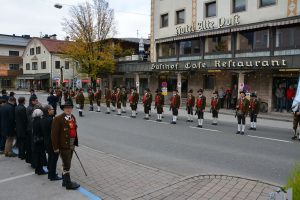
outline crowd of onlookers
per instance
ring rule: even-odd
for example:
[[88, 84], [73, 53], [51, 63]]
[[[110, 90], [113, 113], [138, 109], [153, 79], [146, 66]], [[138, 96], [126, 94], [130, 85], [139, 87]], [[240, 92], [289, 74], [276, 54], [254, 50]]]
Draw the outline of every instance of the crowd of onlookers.
[[[59, 154], [54, 152], [51, 141], [51, 128], [52, 120], [55, 115], [55, 108], [51, 104], [43, 105], [39, 102], [37, 97], [33, 90], [30, 91], [29, 103], [27, 107], [25, 107], [26, 101], [25, 97], [21, 96], [16, 99], [13, 91], [8, 96], [6, 90], [2, 90], [2, 95], [0, 99], [0, 154], [4, 154], [7, 157], [18, 157], [22, 160], [24, 160], [31, 165], [31, 167], [35, 169], [35, 173], [39, 175], [47, 174], [47, 170], [44, 170], [43, 166], [47, 166], [48, 170], [48, 178], [51, 180], [61, 180], [61, 177], [58, 176], [56, 172], [56, 166]], [[14, 147], [18, 148], [18, 153], [13, 152]]]
[[292, 112], [292, 104], [296, 94], [296, 91], [293, 85], [290, 85], [287, 89], [283, 87], [282, 83], [281, 85], [280, 83], [276, 89], [275, 93], [276, 101], [276, 112], [283, 112], [283, 109], [286, 109], [287, 112]]

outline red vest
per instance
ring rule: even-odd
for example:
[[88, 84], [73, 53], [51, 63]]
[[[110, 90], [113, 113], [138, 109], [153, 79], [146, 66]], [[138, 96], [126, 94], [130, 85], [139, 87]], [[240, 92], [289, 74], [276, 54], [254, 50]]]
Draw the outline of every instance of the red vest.
[[203, 99], [199, 98], [197, 100], [197, 107], [200, 108], [201, 106], [202, 100]]
[[217, 102], [218, 102], [218, 98], [214, 99], [216, 98], [213, 98], [212, 103], [212, 108], [216, 108]]
[[76, 127], [74, 119], [72, 118], [69, 122], [68, 120], [69, 126], [70, 127], [69, 134], [70, 138], [76, 138], [77, 133], [76, 132]]
[[243, 110], [243, 101], [244, 100], [240, 99], [239, 106], [239, 110]]

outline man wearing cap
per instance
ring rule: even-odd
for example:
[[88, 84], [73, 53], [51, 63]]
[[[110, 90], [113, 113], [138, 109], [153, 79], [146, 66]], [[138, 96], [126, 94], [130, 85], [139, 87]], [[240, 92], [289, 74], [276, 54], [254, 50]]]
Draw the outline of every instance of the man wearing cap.
[[193, 109], [195, 105], [195, 96], [193, 94], [193, 90], [191, 90], [193, 89], [189, 90], [186, 102], [186, 108], [188, 115], [187, 123], [188, 122], [193, 122]]
[[126, 88], [124, 87], [122, 87], [121, 94], [122, 109], [122, 113], [126, 113], [126, 109], [127, 99], [127, 95]]
[[117, 115], [121, 115], [121, 109], [122, 105], [121, 98], [121, 91], [119, 87], [117, 87], [115, 95], [116, 99], [117, 113]]
[[146, 89], [145, 90], [144, 95], [142, 101], [143, 101], [144, 109], [145, 116], [144, 118], [145, 120], [149, 120], [149, 112], [151, 108], [152, 98], [150, 94], [150, 90], [148, 88]]
[[136, 112], [139, 99], [139, 93], [138, 95], [137, 90], [136, 88], [132, 88], [132, 90], [129, 98], [130, 106], [132, 110], [131, 118], [132, 116], [132, 118], [136, 118]]
[[218, 91], [215, 91], [213, 94], [213, 96], [211, 102], [211, 108], [212, 116], [213, 120], [212, 125], [217, 125], [218, 121], [218, 114], [221, 107], [221, 101], [218, 94]]
[[97, 106], [97, 111], [95, 112], [100, 112], [101, 110], [101, 97], [102, 93], [100, 89], [98, 88], [97, 87], [96, 93], [94, 95]]
[[257, 116], [259, 112], [260, 104], [258, 100], [257, 99], [257, 95], [254, 93], [253, 93], [249, 96], [251, 97], [250, 101], [249, 110], [250, 122], [250, 126], [249, 130], [256, 130], [257, 124]]
[[88, 97], [90, 105], [89, 111], [93, 111], [94, 109], [92, 108], [94, 108], [93, 104], [94, 98], [94, 94], [92, 89], [90, 88], [88, 91]]
[[170, 108], [172, 111], [173, 117], [171, 123], [171, 124], [175, 124], [177, 123], [178, 111], [178, 110], [180, 106], [180, 96], [178, 95], [178, 91], [179, 90], [175, 89], [173, 90], [173, 94], [170, 100]]
[[110, 108], [111, 96], [111, 92], [108, 87], [107, 85], [105, 88], [105, 98], [107, 109], [107, 110], [106, 114], [110, 114]]
[[78, 108], [79, 114], [80, 115], [78, 116], [83, 117], [83, 113], [84, 105], [85, 98], [83, 93], [83, 89], [81, 88], [78, 93], [76, 97], [76, 104], [80, 105], [79, 106], [79, 110]]
[[206, 98], [203, 94], [203, 90], [201, 89], [199, 89], [198, 92], [198, 96], [196, 102], [196, 113], [198, 116], [198, 126], [196, 127], [202, 128], [203, 126], [204, 113], [206, 105]]
[[61, 107], [64, 112], [53, 119], [51, 133], [51, 137], [53, 148], [55, 153], [59, 153], [62, 161], [63, 167], [63, 181], [62, 186], [69, 190], [75, 190], [81, 186], [75, 182], [72, 182], [70, 176], [70, 170], [73, 153], [75, 146], [78, 146], [77, 125], [75, 116], [72, 114], [73, 106], [72, 102], [66, 101]]
[[157, 111], [157, 120], [155, 121], [161, 122], [162, 120], [162, 115], [164, 103], [164, 96], [162, 95], [162, 91], [161, 89], [157, 89], [156, 91], [155, 102], [155, 107]]
[[249, 101], [245, 96], [245, 92], [243, 91], [240, 92], [240, 97], [237, 102], [236, 108], [238, 123], [238, 131], [235, 133], [238, 134], [244, 135], [245, 131], [245, 125], [246, 117], [248, 113], [249, 109]]

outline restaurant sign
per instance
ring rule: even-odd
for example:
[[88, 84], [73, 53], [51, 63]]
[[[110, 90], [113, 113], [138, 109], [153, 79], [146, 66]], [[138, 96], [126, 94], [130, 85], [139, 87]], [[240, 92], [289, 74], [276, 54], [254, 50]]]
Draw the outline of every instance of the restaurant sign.
[[265, 68], [286, 67], [287, 65], [287, 60], [283, 59], [279, 59], [259, 60], [234, 60], [228, 59], [230, 60], [220, 60], [198, 61], [181, 62], [169, 63], [153, 63], [151, 67], [152, 70], [170, 71], [183, 70], [210, 69], [244, 69]]

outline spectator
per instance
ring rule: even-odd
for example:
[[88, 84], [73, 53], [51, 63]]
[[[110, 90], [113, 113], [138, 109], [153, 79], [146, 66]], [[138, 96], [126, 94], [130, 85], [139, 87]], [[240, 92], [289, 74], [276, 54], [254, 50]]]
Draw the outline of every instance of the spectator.
[[15, 109], [16, 130], [17, 140], [17, 145], [19, 150], [19, 154], [18, 157], [23, 160], [24, 158], [25, 160], [26, 148], [26, 143], [27, 131], [26, 133], [27, 125], [27, 119], [25, 103], [25, 97], [19, 97], [18, 100], [18, 105]]
[[220, 99], [221, 107], [222, 108], [224, 108], [224, 101], [225, 93], [223, 87], [221, 87], [218, 91], [218, 95]]
[[276, 99], [277, 105], [276, 103], [277, 108], [276, 112], [279, 112], [279, 109], [281, 113], [283, 109], [283, 102], [285, 94], [284, 88], [282, 88], [282, 84], [279, 84], [278, 88], [276, 90], [275, 97], [276, 95]]
[[50, 94], [47, 98], [48, 104], [52, 106], [54, 110], [54, 116], [56, 115], [57, 111], [57, 107], [58, 99], [56, 95], [55, 97], [53, 91], [52, 91], [48, 94]]
[[41, 125], [44, 138], [46, 152], [48, 153], [48, 179], [52, 181], [61, 180], [62, 178], [58, 176], [58, 175], [56, 172], [58, 157], [59, 154], [55, 152], [54, 152], [51, 139], [51, 128], [54, 115], [54, 110], [52, 106], [50, 105], [46, 105], [44, 108], [44, 115], [42, 121], [41, 120], [42, 126]]
[[32, 114], [33, 121], [32, 122], [32, 126], [33, 146], [33, 160], [35, 168], [35, 174], [40, 175], [44, 175], [48, 173], [43, 170], [44, 161], [45, 148], [44, 145], [44, 136], [42, 132], [42, 128], [41, 119], [43, 115], [43, 111], [40, 109], [35, 109]]
[[4, 88], [1, 92], [2, 94], [1, 99], [3, 99], [5, 103], [7, 102], [9, 97], [7, 96], [7, 92]]
[[229, 87], [226, 91], [225, 96], [226, 104], [226, 108], [229, 109], [231, 108], [231, 96], [232, 92], [230, 88]]
[[[0, 132], [0, 155], [3, 154], [4, 154], [4, 150], [5, 146], [6, 138], [2, 133], [1, 129]], [[0, 98], [0, 129], [1, 127], [1, 114], [4, 103], [5, 105], [5, 100]]]
[[36, 93], [35, 95], [35, 90], [34, 89], [30, 89], [30, 97], [36, 97], [37, 99]]
[[4, 137], [5, 135], [6, 139], [5, 148], [4, 152], [6, 157], [16, 157], [16, 155], [17, 154], [13, 153], [12, 148], [13, 142], [16, 135], [15, 115], [15, 103], [16, 105], [15, 98], [13, 97], [9, 97], [8, 102], [5, 104], [4, 105], [1, 110], [1, 131]]
[[290, 85], [286, 93], [287, 104], [286, 109], [288, 113], [291, 109], [294, 97], [295, 97], [295, 90], [292, 85]]
[[231, 103], [232, 107], [234, 110], [237, 103], [238, 91], [238, 89], [237, 84], [234, 84], [234, 86], [232, 90], [232, 94], [231, 98], [232, 96]]

